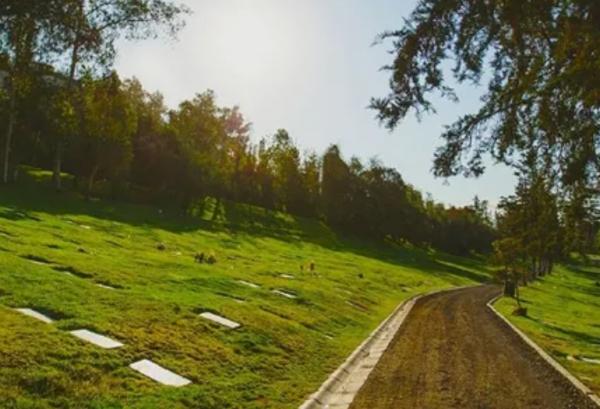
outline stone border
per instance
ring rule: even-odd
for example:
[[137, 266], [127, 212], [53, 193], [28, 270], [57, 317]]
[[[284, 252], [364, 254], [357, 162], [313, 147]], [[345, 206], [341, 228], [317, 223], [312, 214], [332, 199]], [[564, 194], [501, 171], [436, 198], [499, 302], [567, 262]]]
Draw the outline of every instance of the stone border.
[[468, 288], [474, 286], [461, 286], [424, 293], [415, 295], [401, 302], [393, 311], [352, 353], [327, 379], [316, 392], [311, 395], [298, 409], [344, 409], [349, 407], [358, 392], [395, 336], [399, 329], [417, 301], [425, 296]]
[[532, 348], [550, 365], [567, 380], [578, 390], [587, 397], [600, 408], [600, 398], [590, 389], [580, 381], [532, 340], [506, 318], [495, 309], [493, 305], [496, 301], [504, 296], [500, 294], [489, 301], [486, 305], [491, 311], [505, 323], [527, 344]]

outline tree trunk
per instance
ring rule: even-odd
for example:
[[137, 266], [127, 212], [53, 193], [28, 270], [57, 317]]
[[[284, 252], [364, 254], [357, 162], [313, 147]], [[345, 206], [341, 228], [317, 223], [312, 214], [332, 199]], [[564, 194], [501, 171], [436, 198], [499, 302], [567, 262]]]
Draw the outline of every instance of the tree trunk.
[[184, 191], [183, 196], [182, 194], [180, 204], [181, 210], [183, 215], [187, 215], [188, 213], [190, 202], [190, 195], [186, 192], [188, 191]]
[[504, 295], [514, 298], [515, 296], [515, 282], [511, 279], [507, 278], [504, 283]]
[[549, 261], [548, 258], [544, 257], [543, 260], [541, 275], [543, 276], [547, 274], [548, 272], [549, 265]]
[[[61, 173], [62, 157], [64, 146], [64, 142], [60, 136], [57, 142], [54, 159], [53, 170], [53, 178], [54, 186], [57, 191], [61, 191]], [[72, 93], [77, 65], [79, 61], [79, 43], [76, 37], [73, 47], [71, 58], [67, 87], [69, 98], [72, 98]]]
[[90, 200], [91, 193], [95, 179], [96, 176], [99, 169], [98, 165], [95, 165], [92, 170], [89, 176], [86, 191], [86, 200]]
[[62, 154], [63, 146], [62, 141], [58, 141], [55, 151], [53, 162], [53, 178], [52, 176], [54, 186], [57, 191], [61, 191], [61, 176]]
[[16, 163], [13, 168], [12, 177], [12, 182], [15, 183], [18, 181], [19, 171], [19, 165], [20, 164]]
[[16, 94], [13, 86], [11, 86], [9, 108], [9, 113], [7, 130], [5, 138], [3, 161], [2, 183], [7, 184], [9, 181], [9, 163], [13, 132], [14, 132], [14, 126], [16, 119], [15, 104], [16, 106]]

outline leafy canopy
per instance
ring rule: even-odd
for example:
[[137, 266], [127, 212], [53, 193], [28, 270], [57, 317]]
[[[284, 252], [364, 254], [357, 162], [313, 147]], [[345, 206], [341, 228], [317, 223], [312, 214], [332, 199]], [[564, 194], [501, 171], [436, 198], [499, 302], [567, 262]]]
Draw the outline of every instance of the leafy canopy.
[[392, 64], [383, 68], [391, 71], [390, 92], [386, 97], [372, 100], [372, 107], [378, 110], [378, 118], [391, 130], [412, 110], [420, 114], [435, 111], [430, 98], [436, 92], [455, 101], [456, 96], [444, 69], [446, 61], [453, 61], [452, 77], [459, 83], [466, 82], [477, 85], [483, 80], [487, 80], [487, 89], [478, 112], [465, 115], [446, 129], [442, 136], [445, 142], [435, 153], [434, 174], [445, 177], [460, 174], [479, 176], [484, 170], [483, 155], [487, 153], [497, 160], [512, 165], [519, 163], [523, 152], [534, 151], [545, 165], [552, 181], [557, 184], [570, 185], [579, 181], [590, 185], [598, 183], [599, 164], [597, 155], [600, 131], [600, 3], [596, 0], [516, 0], [494, 1], [468, 0], [421, 0], [401, 29], [383, 33], [379, 40], [392, 39], [395, 58]]

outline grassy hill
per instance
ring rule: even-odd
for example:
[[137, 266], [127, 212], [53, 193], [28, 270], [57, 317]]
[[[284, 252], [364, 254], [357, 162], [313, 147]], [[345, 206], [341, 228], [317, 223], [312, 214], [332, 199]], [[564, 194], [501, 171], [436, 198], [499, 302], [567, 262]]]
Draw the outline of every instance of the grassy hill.
[[598, 394], [600, 394], [600, 268], [587, 265], [570, 265], [568, 266], [557, 266], [553, 273], [521, 288], [522, 304], [528, 311], [528, 317], [513, 316], [512, 313], [516, 307], [516, 301], [503, 297], [495, 304], [499, 311], [521, 329], [572, 373]]
[[[222, 217], [212, 222], [211, 208], [196, 217], [182, 217], [151, 207], [104, 201], [86, 202], [73, 193], [55, 194], [48, 186], [47, 173], [30, 172], [26, 183], [0, 189], [0, 371], [0, 406], [12, 408], [157, 408], [296, 408], [399, 302], [416, 293], [486, 280], [484, 265], [476, 260], [460, 259], [437, 253], [341, 238], [320, 222], [241, 205], [226, 204]], [[127, 367], [139, 359], [149, 359], [193, 381], [182, 389], [162, 386]], [[71, 336], [67, 331], [84, 328], [104, 334], [125, 343], [123, 348], [104, 350]], [[205, 311], [217, 313], [243, 325], [234, 331], [221, 327], [198, 316]], [[57, 319], [53, 324], [45, 324], [14, 311], [21, 307], [35, 308]], [[201, 252], [215, 256], [216, 264], [195, 263], [194, 255]], [[277, 289], [296, 296], [292, 299], [272, 292]], [[259, 285], [255, 289], [239, 280]], [[312, 261], [316, 271], [308, 271]]]

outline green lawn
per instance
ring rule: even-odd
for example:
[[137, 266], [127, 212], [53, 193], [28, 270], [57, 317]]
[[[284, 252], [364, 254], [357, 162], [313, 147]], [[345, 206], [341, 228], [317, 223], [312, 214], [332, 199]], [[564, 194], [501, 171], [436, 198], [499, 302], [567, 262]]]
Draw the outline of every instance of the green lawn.
[[[56, 194], [47, 187], [47, 173], [31, 172], [28, 183], [0, 188], [0, 387], [0, 407], [5, 408], [243, 408], [296, 408], [402, 299], [421, 292], [485, 280], [485, 267], [481, 262], [412, 249], [385, 246], [340, 237], [319, 222], [245, 206], [228, 204], [221, 220], [211, 221], [211, 208], [195, 218], [178, 216], [157, 208], [104, 201], [86, 202], [70, 193]], [[149, 359], [192, 380], [193, 384], [180, 388], [164, 387], [127, 367], [138, 359]], [[125, 347], [106, 351], [69, 335], [68, 330], [86, 328], [123, 341]], [[198, 316], [202, 311], [212, 311], [242, 324], [241, 328], [229, 331]], [[59, 318], [53, 325], [45, 324], [12, 310], [27, 306]], [[216, 265], [196, 264], [193, 256], [198, 252], [215, 255]], [[273, 293], [274, 288], [298, 295], [294, 300]], [[255, 289], [236, 282], [241, 279], [261, 285]], [[315, 262], [316, 275], [308, 271], [309, 262]], [[115, 290], [98, 287], [97, 283], [113, 286]]]
[[588, 362], [581, 358], [600, 360], [600, 268], [580, 265], [558, 266], [553, 273], [521, 289], [522, 303], [528, 310], [528, 317], [516, 317], [511, 314], [516, 307], [516, 301], [504, 297], [495, 304], [496, 308], [512, 322], [521, 329], [572, 373], [597, 393], [600, 394], [600, 365]]

